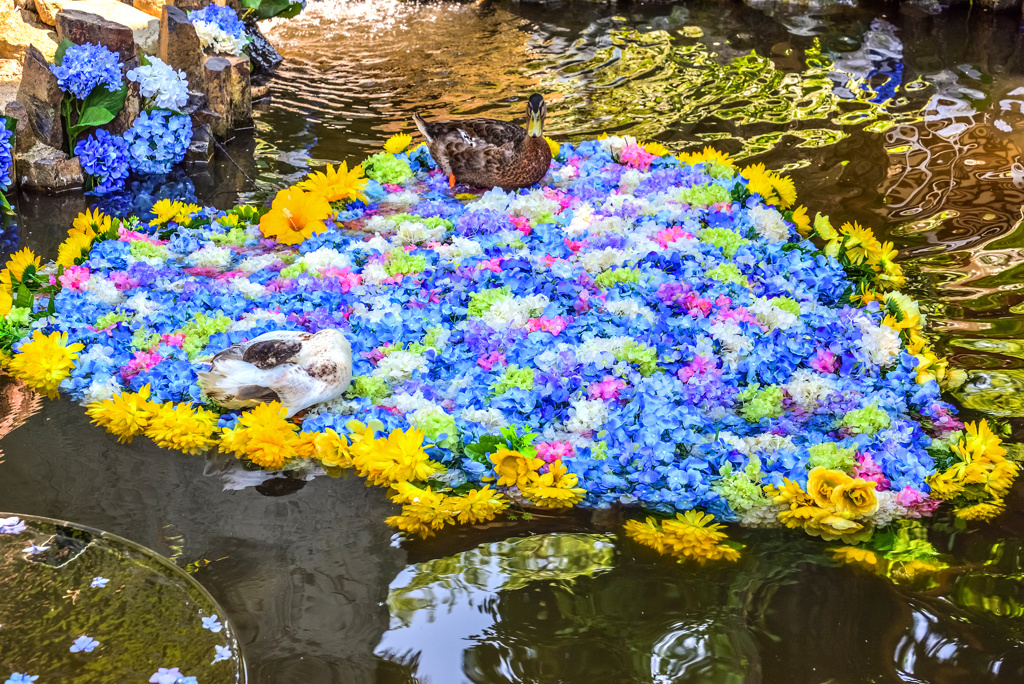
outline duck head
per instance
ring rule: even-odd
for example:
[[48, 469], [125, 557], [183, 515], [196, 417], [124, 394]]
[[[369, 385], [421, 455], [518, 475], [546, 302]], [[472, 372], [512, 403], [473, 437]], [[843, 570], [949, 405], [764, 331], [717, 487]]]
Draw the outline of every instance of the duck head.
[[534, 93], [530, 97], [527, 105], [527, 109], [529, 120], [527, 128], [529, 136], [536, 137], [542, 137], [544, 121], [546, 116], [546, 104], [541, 94]]

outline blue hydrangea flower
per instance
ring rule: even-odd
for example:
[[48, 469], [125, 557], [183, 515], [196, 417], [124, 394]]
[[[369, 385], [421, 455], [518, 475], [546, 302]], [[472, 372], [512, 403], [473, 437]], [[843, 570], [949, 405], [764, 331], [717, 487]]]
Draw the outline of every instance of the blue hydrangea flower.
[[0, 518], [0, 534], [19, 534], [26, 529], [26, 523], [16, 516], [5, 518]]
[[232, 7], [211, 4], [201, 9], [188, 12], [188, 17], [193, 23], [200, 22], [211, 24], [233, 37], [240, 37], [246, 34], [245, 26]]
[[130, 156], [132, 170], [141, 174], [167, 174], [172, 167], [183, 159], [191, 141], [193, 132], [190, 116], [178, 115], [162, 110], [140, 113], [124, 136]]
[[0, 126], [0, 192], [8, 189], [11, 180], [13, 176], [13, 152], [12, 147], [13, 135], [13, 131], [9, 130], [4, 126]]
[[55, 75], [62, 90], [83, 101], [97, 86], [101, 85], [111, 92], [116, 91], [122, 87], [121, 65], [117, 55], [102, 45], [87, 43], [83, 45], [71, 45], [64, 54], [60, 65], [51, 65], [50, 70]]
[[30, 675], [27, 673], [20, 673], [14, 672], [3, 684], [30, 684], [39, 679], [39, 675]]
[[223, 629], [223, 625], [218, 620], [218, 616], [215, 614], [211, 616], [202, 618], [202, 622], [203, 628], [215, 633], [219, 633]]
[[79, 141], [75, 148], [75, 154], [79, 156], [83, 171], [99, 182], [92, 191], [99, 195], [107, 194], [121, 188], [129, 174], [131, 158], [127, 141], [120, 136], [113, 135], [104, 130], [100, 129], [84, 140]]
[[110, 580], [101, 576], [98, 576], [93, 578], [90, 586], [93, 588], [101, 588], [105, 587]]
[[72, 653], [82, 652], [91, 653], [100, 643], [99, 641], [85, 635], [83, 635], [77, 638], [69, 650]]
[[211, 663], [212, 664], [225, 660], [229, 660], [232, 656], [232, 652], [230, 646], [225, 646], [215, 645], [215, 657]]

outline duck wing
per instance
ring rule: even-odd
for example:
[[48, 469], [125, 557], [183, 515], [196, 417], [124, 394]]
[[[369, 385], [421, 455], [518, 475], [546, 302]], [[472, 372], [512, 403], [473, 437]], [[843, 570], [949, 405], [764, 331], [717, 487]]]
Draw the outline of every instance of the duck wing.
[[414, 122], [429, 143], [463, 140], [480, 145], [492, 145], [503, 146], [508, 144], [517, 145], [526, 137], [526, 130], [514, 124], [498, 120], [478, 118], [428, 122], [418, 115], [414, 114]]
[[245, 362], [252, 364], [263, 371], [284, 364], [297, 362], [297, 358], [302, 349], [302, 341], [295, 339], [290, 340], [280, 339], [270, 339], [261, 341], [255, 341], [244, 350], [241, 359]]
[[494, 185], [494, 181], [511, 162], [514, 155], [514, 146], [510, 144], [503, 146], [469, 144], [463, 141], [449, 141], [444, 146], [444, 155], [453, 174], [463, 182], [483, 186]]

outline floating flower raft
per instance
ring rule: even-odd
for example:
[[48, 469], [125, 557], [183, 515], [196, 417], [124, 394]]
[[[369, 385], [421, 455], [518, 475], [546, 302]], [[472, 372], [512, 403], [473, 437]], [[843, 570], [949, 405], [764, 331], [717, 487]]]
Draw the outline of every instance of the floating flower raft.
[[[905, 281], [892, 246], [854, 223], [836, 229], [820, 214], [811, 222], [789, 179], [756, 165], [741, 169], [715, 150], [675, 157], [659, 146], [618, 137], [557, 146], [547, 185], [516, 193], [456, 194], [422, 146], [406, 153], [409, 136], [397, 136], [357, 168], [330, 167], [279, 193], [269, 209], [244, 206], [227, 211], [162, 201], [142, 220], [82, 214], [53, 264], [46, 267], [27, 250], [14, 255], [0, 281], [0, 305], [11, 373], [53, 398], [60, 391], [86, 404], [93, 420], [126, 441], [143, 434], [161, 446], [194, 454], [217, 448], [265, 469], [352, 468], [371, 483], [388, 487], [403, 511], [387, 521], [407, 533], [426, 536], [447, 525], [488, 520], [509, 507], [633, 506], [652, 515], [626, 523], [629, 536], [663, 552], [698, 560], [733, 559], [739, 553], [718, 522], [797, 528], [828, 541], [868, 545], [836, 552], [859, 562], [892, 552], [907, 561], [935, 554], [912, 527], [948, 499], [962, 519], [987, 519], [998, 513], [1017, 470], [984, 420], [964, 430], [939, 387], [962, 380], [929, 348], [919, 305], [898, 291]], [[278, 403], [231, 414], [211, 404], [197, 384], [196, 370], [218, 350], [275, 329], [316, 330], [341, 328], [352, 342], [355, 376], [348, 394], [290, 421]]]

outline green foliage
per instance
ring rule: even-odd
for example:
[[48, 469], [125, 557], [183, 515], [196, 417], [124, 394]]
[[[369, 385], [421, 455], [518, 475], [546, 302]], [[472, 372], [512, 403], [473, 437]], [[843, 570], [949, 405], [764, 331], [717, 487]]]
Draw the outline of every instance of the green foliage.
[[399, 274], [406, 275], [411, 275], [422, 272], [427, 267], [427, 261], [425, 256], [413, 255], [400, 248], [396, 248], [388, 252], [386, 261], [384, 266], [385, 270], [391, 277]]
[[301, 12], [304, 7], [304, 2], [291, 3], [289, 0], [241, 0], [241, 5], [243, 9], [242, 16], [247, 18], [250, 14], [259, 19], [269, 19], [275, 17], [290, 18], [295, 16]]
[[372, 376], [358, 376], [353, 378], [350, 387], [345, 395], [351, 398], [356, 398], [360, 397], [369, 398], [372, 402], [376, 403], [386, 398], [392, 394], [391, 388], [384, 379]]
[[509, 286], [500, 288], [492, 288], [472, 293], [470, 297], [468, 308], [468, 316], [477, 317], [481, 317], [497, 302], [510, 297], [511, 293]]
[[407, 160], [399, 158], [395, 155], [381, 152], [368, 157], [362, 164], [366, 176], [380, 183], [400, 184], [413, 177], [413, 172]]
[[501, 429], [500, 435], [484, 435], [478, 441], [468, 445], [464, 449], [467, 456], [471, 459], [484, 465], [491, 466], [488, 455], [494, 453], [500, 448], [506, 448], [520, 453], [527, 458], [535, 458], [537, 453], [533, 443], [538, 435], [529, 431], [528, 427], [524, 427], [525, 431], [521, 436], [515, 426], [509, 426]]

